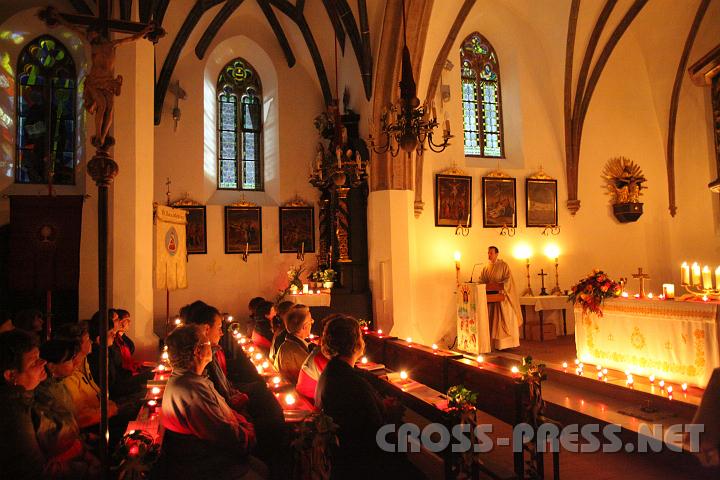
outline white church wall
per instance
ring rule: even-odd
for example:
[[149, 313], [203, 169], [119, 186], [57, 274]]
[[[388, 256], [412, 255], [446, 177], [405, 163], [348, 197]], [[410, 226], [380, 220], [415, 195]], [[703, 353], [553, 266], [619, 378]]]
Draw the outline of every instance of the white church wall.
[[[170, 176], [173, 201], [185, 193], [191, 198], [207, 205], [207, 255], [190, 255], [188, 266], [188, 289], [171, 292], [171, 312], [176, 312], [182, 306], [199, 298], [233, 315], [246, 316], [248, 300], [257, 295], [273, 300], [287, 284], [286, 272], [292, 266], [300, 264], [295, 254], [279, 254], [278, 207], [297, 195], [316, 207], [316, 226], [318, 192], [307, 182], [308, 166], [314, 157], [318, 136], [313, 126], [313, 118], [324, 109], [324, 102], [307, 51], [302, 43], [291, 42], [298, 61], [295, 67], [289, 68], [273, 34], [259, 10], [249, 8], [238, 12], [221, 30], [203, 60], [198, 60], [191, 48], [187, 49], [179, 61], [173, 76], [188, 93], [188, 99], [180, 102], [182, 116], [175, 133], [170, 112], [174, 100], [171, 94], [166, 98], [162, 123], [155, 128], [155, 201], [165, 202], [165, 179]], [[264, 101], [264, 154], [265, 192], [218, 191], [216, 187], [215, 86], [220, 69], [230, 60], [239, 56], [245, 58], [257, 71], [262, 81]], [[241, 255], [224, 254], [224, 206], [242, 199], [254, 202], [262, 207], [262, 255], [250, 255], [247, 263], [242, 262]], [[154, 290], [155, 318], [162, 319], [165, 315], [165, 291]], [[306, 254], [305, 267], [315, 268], [316, 262], [314, 254]], [[205, 29], [200, 26], [195, 30], [201, 32]], [[187, 44], [194, 45], [192, 37]]]
[[[537, 294], [540, 289], [539, 269], [550, 273], [545, 282], [548, 290], [554, 285], [553, 262], [542, 254], [546, 244], [553, 243], [560, 247], [560, 286], [564, 290], [595, 268], [603, 268], [614, 278], [631, 275], [640, 267], [651, 274], [648, 290], [659, 294], [661, 283], [674, 282], [679, 286], [679, 263], [684, 259], [700, 259], [711, 265], [720, 263], [720, 242], [715, 230], [718, 199], [705, 186], [715, 177], [708, 111], [709, 95], [686, 78], [682, 90], [675, 155], [684, 165], [677, 170], [678, 215], [673, 218], [668, 214], [665, 160], [667, 113], [657, 106], [669, 102], [672, 81], [686, 32], [681, 34], [672, 48], [648, 57], [647, 51], [654, 48], [645, 36], [631, 27], [617, 46], [597, 86], [585, 122], [580, 160], [579, 198], [582, 206], [574, 217], [566, 210], [567, 182], [565, 174], [562, 93], [567, 11], [537, 16], [520, 12], [509, 3], [493, 2], [491, 12], [486, 1], [475, 6], [465, 22], [448, 58], [457, 66], [450, 72], [443, 72], [443, 81], [451, 86], [451, 101], [445, 105], [456, 137], [451, 147], [441, 154], [426, 154], [423, 186], [425, 210], [408, 231], [414, 236], [415, 252], [409, 283], [391, 285], [392, 294], [404, 287], [414, 291], [416, 328], [396, 320], [393, 335], [409, 336], [426, 343], [453, 342], [455, 277], [453, 251], [461, 251], [461, 280], [468, 280], [473, 264], [486, 261], [487, 246], [496, 245], [510, 265], [521, 292], [526, 284], [524, 261], [513, 259], [512, 252], [520, 243], [532, 247], [531, 284]], [[506, 158], [499, 162], [502, 169], [517, 179], [518, 226], [515, 237], [500, 236], [498, 229], [482, 229], [481, 178], [498, 165], [495, 159], [466, 158], [463, 154], [458, 52], [461, 41], [475, 29], [487, 37], [499, 55], [503, 97]], [[454, 236], [454, 229], [434, 227], [434, 174], [454, 163], [473, 177], [473, 226], [468, 237]], [[635, 223], [621, 224], [614, 218], [601, 174], [607, 159], [622, 155], [630, 158], [641, 166], [649, 182], [643, 196], [645, 214]], [[540, 164], [547, 173], [558, 179], [560, 235], [544, 237], [539, 228], [525, 228], [525, 178], [538, 170]], [[431, 23], [419, 81], [420, 93], [425, 91], [434, 59], [449, 27], [448, 22]], [[596, 12], [582, 12], [576, 54], [576, 70], [591, 28]], [[709, 29], [701, 29], [691, 62], [708, 50]], [[668, 16], [657, 7], [643, 14], [652, 15], [655, 24]], [[704, 24], [717, 23], [718, 12], [710, 10]], [[378, 282], [378, 264], [373, 262], [371, 277]], [[629, 290], [637, 291], [637, 281], [630, 281]], [[392, 279], [401, 277], [393, 271]]]

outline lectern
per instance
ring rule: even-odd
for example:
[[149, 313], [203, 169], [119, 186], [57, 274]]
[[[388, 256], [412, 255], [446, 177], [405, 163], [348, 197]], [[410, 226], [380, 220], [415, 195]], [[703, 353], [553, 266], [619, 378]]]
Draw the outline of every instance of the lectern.
[[504, 301], [504, 293], [502, 284], [487, 284], [466, 282], [459, 285], [457, 296], [457, 349], [476, 355], [491, 352], [492, 346], [487, 303]]

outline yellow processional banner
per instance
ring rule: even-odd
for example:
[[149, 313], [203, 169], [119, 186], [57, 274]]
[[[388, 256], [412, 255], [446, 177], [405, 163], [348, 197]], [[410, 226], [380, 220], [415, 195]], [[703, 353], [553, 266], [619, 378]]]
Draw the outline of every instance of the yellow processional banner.
[[187, 288], [186, 266], [187, 262], [186, 235], [186, 219], [187, 211], [166, 206], [158, 205], [155, 212], [156, 238], [156, 244], [155, 285], [157, 289], [164, 289], [173, 290]]

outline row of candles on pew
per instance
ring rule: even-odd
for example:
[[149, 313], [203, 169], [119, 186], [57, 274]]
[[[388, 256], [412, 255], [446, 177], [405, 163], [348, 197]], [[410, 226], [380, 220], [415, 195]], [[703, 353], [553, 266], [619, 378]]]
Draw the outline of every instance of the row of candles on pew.
[[[663, 391], [667, 392], [669, 399], [672, 399], [673, 389], [673, 385], [666, 384], [665, 380], [659, 379], [658, 384], [662, 392]], [[600, 365], [596, 365], [598, 380], [608, 382], [608, 369], [604, 368]], [[632, 373], [629, 369], [625, 371], [626, 379], [626, 385], [630, 388], [634, 388], [634, 378]], [[576, 374], [582, 376], [584, 373], [584, 364], [579, 359], [575, 359], [575, 368]], [[648, 378], [652, 389], [654, 389], [656, 378], [652, 373]], [[688, 389], [687, 383], [682, 383], [681, 386], [683, 393], [686, 393]], [[566, 373], [568, 368], [568, 362], [562, 362], [563, 371]]]

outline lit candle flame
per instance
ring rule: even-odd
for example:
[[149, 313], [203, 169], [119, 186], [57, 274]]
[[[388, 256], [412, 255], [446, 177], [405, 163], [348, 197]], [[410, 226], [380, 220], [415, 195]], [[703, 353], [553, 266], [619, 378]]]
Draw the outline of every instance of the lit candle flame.
[[287, 394], [284, 399], [286, 404], [288, 405], [292, 405], [295, 404], [296, 400], [293, 394]]
[[484, 362], [484, 357], [482, 355], [478, 355], [476, 358], [476, 360], [479, 364], [480, 363]]
[[406, 371], [402, 370], [400, 373], [400, 377], [402, 380], [406, 380], [408, 377], [408, 375]]
[[277, 386], [281, 382], [281, 378], [278, 376], [274, 376], [272, 380], [273, 384]]
[[681, 387], [684, 393], [685, 392], [686, 392], [688, 388], [688, 387], [687, 383], [683, 383], [681, 386]]
[[513, 366], [511, 369], [511, 371], [513, 374], [517, 374], [519, 371], [519, 370], [517, 366]]
[[151, 392], [153, 395], [157, 395], [160, 394], [161, 390], [159, 387], [152, 387]]

